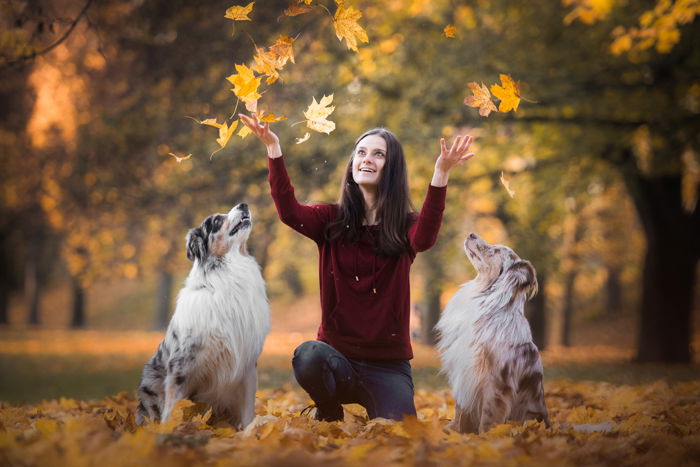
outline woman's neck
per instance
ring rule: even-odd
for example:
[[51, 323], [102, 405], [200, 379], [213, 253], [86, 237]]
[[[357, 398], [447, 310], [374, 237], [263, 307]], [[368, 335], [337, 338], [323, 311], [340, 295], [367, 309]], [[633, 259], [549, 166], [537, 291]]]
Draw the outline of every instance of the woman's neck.
[[365, 206], [365, 217], [362, 225], [374, 225], [377, 223], [376, 200], [376, 189], [371, 189], [361, 186], [360, 187], [363, 195]]

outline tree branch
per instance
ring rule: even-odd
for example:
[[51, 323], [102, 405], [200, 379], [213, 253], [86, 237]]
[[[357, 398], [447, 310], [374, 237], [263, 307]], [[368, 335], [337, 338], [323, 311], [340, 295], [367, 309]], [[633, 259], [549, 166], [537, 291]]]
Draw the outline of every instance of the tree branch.
[[94, 0], [87, 0], [86, 4], [83, 7], [76, 18], [72, 22], [65, 33], [56, 41], [42, 50], [33, 52], [29, 54], [24, 55], [0, 65], [0, 70], [12, 67], [20, 63], [28, 61], [45, 54], [49, 52], [66, 40], [73, 31], [79, 22], [85, 14]]

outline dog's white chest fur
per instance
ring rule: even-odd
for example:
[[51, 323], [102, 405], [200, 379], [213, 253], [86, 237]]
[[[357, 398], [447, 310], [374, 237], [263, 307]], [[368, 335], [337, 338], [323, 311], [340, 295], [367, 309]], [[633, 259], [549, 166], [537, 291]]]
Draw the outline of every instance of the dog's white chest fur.
[[219, 370], [219, 374], [228, 376], [229, 382], [235, 381], [243, 371], [253, 365], [261, 351], [270, 326], [270, 312], [260, 268], [252, 257], [235, 252], [229, 252], [217, 267], [207, 271], [195, 264], [185, 282], [185, 286], [178, 295], [176, 308], [166, 335], [166, 344], [177, 335], [179, 340], [186, 339], [202, 346], [197, 356], [198, 363], [208, 366], [224, 367], [230, 371]]
[[456, 402], [467, 409], [473, 403], [478, 383], [483, 375], [479, 375], [480, 367], [476, 365], [479, 352], [485, 349], [509, 348], [521, 344], [531, 342], [531, 332], [527, 321], [521, 311], [523, 305], [507, 310], [494, 308], [494, 301], [498, 297], [480, 295], [478, 281], [470, 281], [463, 285], [455, 294], [448, 303], [436, 327], [441, 337], [438, 345], [444, 370], [447, 374]]

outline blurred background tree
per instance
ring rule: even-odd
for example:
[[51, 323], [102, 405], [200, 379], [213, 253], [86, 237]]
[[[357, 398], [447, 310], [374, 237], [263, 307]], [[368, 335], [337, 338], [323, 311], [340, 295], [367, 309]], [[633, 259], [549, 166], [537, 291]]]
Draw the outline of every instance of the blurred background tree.
[[[0, 52], [0, 156], [3, 167], [0, 200], [0, 322], [19, 324], [9, 312], [10, 297], [23, 297], [22, 319], [36, 324], [55, 307], [39, 312], [41, 290], [69, 286], [73, 296], [69, 324], [90, 327], [90, 292], [99, 284], [137, 282], [148, 296], [122, 325], [162, 328], [167, 322], [176, 282], [188, 268], [183, 252], [184, 234], [214, 210], [225, 211], [242, 199], [252, 205], [257, 224], [250, 246], [263, 268], [273, 299], [291, 300], [318, 292], [314, 247], [279, 224], [268, 194], [264, 151], [254, 138], [232, 137], [226, 148], [216, 154], [215, 130], [183, 117], [227, 119], [241, 110], [225, 79], [237, 64], [251, 64], [256, 47], [269, 47], [282, 33], [294, 38], [295, 63], [287, 63], [277, 83], [264, 85], [260, 108], [289, 118], [273, 126], [280, 136], [300, 201], [333, 203], [354, 139], [369, 127], [386, 126], [398, 134], [408, 155], [413, 202], [420, 208], [438, 150], [438, 138], [467, 133], [477, 135], [476, 158], [451, 175], [447, 207], [439, 241], [429, 253], [419, 255], [414, 272], [413, 299], [420, 309], [420, 339], [433, 343], [432, 328], [451, 293], [474, 274], [461, 252], [464, 237], [473, 230], [492, 242], [507, 243], [537, 268], [541, 294], [527, 306], [537, 344], [573, 342], [575, 321], [638, 314], [637, 358], [642, 361], [690, 362], [700, 231], [697, 203], [700, 95], [697, 5], [693, 2], [642, 1], [638, 2], [570, 0], [516, 4], [503, 0], [466, 2], [415, 0], [355, 1], [370, 39], [355, 54], [336, 38], [329, 13], [336, 9], [335, 2], [312, 2], [310, 12], [294, 17], [282, 16], [288, 2], [257, 2], [249, 22], [231, 22], [222, 15], [230, 1], [76, 2], [43, 3], [4, 0]], [[520, 80], [525, 101], [516, 112], [483, 117], [463, 103], [469, 81], [494, 83], [502, 72]], [[329, 136], [315, 132], [305, 144], [292, 144], [307, 131], [299, 122], [312, 97], [334, 94], [336, 130]], [[511, 199], [499, 181], [503, 172], [516, 193]], [[446, 38], [442, 29], [453, 24], [456, 37]], [[170, 153], [194, 155], [179, 164]]]

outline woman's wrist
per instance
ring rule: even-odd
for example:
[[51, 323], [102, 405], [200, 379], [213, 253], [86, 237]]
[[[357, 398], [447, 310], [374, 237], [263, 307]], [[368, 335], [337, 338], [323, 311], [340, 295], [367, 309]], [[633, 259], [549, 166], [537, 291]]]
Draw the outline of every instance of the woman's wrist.
[[437, 166], [432, 177], [431, 185], [438, 187], [443, 187], [447, 186], [449, 176], [449, 172], [444, 170], [438, 169]]
[[279, 144], [272, 144], [274, 145], [266, 146], [267, 152], [269, 158], [274, 159], [278, 158], [282, 156], [282, 153], [281, 148]]

